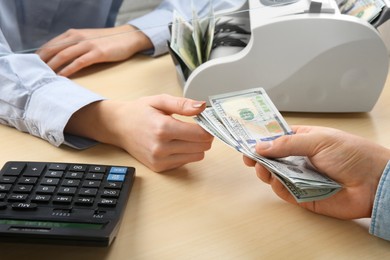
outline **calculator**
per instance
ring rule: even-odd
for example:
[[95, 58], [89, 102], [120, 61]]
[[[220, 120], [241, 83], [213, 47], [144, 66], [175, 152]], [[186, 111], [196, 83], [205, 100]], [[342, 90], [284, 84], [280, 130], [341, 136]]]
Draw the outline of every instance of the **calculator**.
[[77, 245], [100, 246], [109, 246], [117, 234], [135, 177], [135, 167], [121, 166], [91, 164], [16, 161], [8, 161], [0, 171], [0, 242], [48, 243]]

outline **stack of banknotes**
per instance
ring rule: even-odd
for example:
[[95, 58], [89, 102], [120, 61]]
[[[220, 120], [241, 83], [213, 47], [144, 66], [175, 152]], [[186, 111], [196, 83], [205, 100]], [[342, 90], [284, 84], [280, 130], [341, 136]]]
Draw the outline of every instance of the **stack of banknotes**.
[[[239, 51], [246, 46], [250, 38], [249, 18], [230, 16], [228, 13], [215, 15], [211, 1], [209, 1], [207, 16], [199, 17], [196, 8], [192, 4], [192, 20], [186, 20], [175, 9], [173, 13], [173, 21], [170, 27], [171, 37], [168, 45], [171, 54], [182, 66], [186, 77], [199, 66], [210, 59], [226, 55], [232, 54]], [[218, 49], [213, 56], [212, 50]]]
[[344, 14], [355, 16], [364, 20], [368, 22], [372, 22], [382, 11], [382, 10], [386, 5], [384, 1], [382, 0], [336, 0], [336, 2], [339, 8], [341, 13]]
[[295, 198], [297, 202], [306, 202], [324, 199], [336, 193], [342, 188], [340, 184], [329, 178], [319, 173], [310, 163], [306, 157], [295, 156], [273, 159], [262, 157], [255, 152], [255, 147], [258, 142], [272, 140], [281, 136], [294, 134], [263, 88], [256, 88], [246, 90], [222, 94], [209, 97], [211, 106], [206, 108], [203, 112], [194, 118], [198, 124], [211, 134], [233, 148], [265, 166], [273, 175], [279, 179]]

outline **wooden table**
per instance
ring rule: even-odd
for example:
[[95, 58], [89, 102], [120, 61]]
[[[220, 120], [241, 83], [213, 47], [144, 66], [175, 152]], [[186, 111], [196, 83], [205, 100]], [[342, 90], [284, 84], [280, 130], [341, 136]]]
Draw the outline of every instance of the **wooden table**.
[[[216, 140], [203, 161], [161, 174], [153, 172], [138, 162], [121, 149], [101, 144], [85, 151], [77, 151], [67, 147], [56, 148], [44, 141], [6, 126], [0, 126], [0, 165], [10, 160], [29, 160], [110, 164], [136, 166], [137, 176], [117, 238], [109, 248], [102, 248], [30, 244], [0, 244], [0, 259], [97, 259], [302, 259], [385, 259], [390, 257], [390, 243], [370, 235], [368, 231], [369, 219], [353, 221], [343, 221], [314, 214], [281, 201], [270, 189], [255, 176], [254, 169], [244, 166], [241, 155]], [[177, 82], [174, 68], [169, 55], [154, 59], [140, 56], [122, 63], [98, 65], [84, 71], [73, 78], [78, 83], [112, 99], [132, 100], [142, 96], [163, 93], [181, 96], [182, 92]], [[321, 114], [283, 113], [288, 124], [309, 124], [336, 127], [362, 136], [390, 147], [390, 87], [388, 83], [372, 112], [353, 114]]]

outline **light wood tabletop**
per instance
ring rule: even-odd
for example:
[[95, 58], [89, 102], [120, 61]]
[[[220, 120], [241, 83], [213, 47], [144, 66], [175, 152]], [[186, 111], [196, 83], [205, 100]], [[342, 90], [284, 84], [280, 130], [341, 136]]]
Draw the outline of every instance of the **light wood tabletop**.
[[[128, 259], [390, 259], [390, 243], [370, 235], [368, 231], [370, 220], [344, 221], [314, 214], [280, 200], [269, 187], [257, 178], [253, 169], [243, 165], [242, 155], [216, 140], [203, 161], [189, 164], [178, 169], [163, 173], [155, 173], [144, 166], [124, 151], [115, 147], [101, 144], [86, 150], [79, 151], [64, 146], [57, 148], [44, 141], [6, 126], [0, 126], [0, 166], [7, 161], [22, 160], [89, 163], [98, 164], [127, 165], [136, 167], [136, 178], [117, 237], [109, 248], [32, 244], [0, 243], [0, 259], [96, 259]], [[121, 63], [97, 65], [83, 71], [72, 79], [81, 85], [112, 99], [131, 100], [147, 95], [165, 93], [181, 96], [182, 92], [177, 80], [173, 64], [169, 56], [154, 58], [139, 56]], [[390, 87], [388, 83], [374, 109], [368, 113], [340, 114], [282, 113], [289, 124], [308, 124], [335, 127], [364, 137], [390, 147]], [[192, 121], [191, 117], [179, 119]]]

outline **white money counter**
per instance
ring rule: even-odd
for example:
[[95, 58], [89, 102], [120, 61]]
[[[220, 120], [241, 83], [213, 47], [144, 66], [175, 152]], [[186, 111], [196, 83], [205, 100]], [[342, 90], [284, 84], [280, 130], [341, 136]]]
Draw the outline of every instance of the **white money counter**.
[[[341, 14], [336, 3], [332, 0], [328, 2], [318, 2], [307, 0], [299, 0], [294, 2], [270, 5], [264, 0], [249, 0], [245, 5], [231, 13], [232, 18], [246, 19], [250, 34], [246, 46], [234, 51], [213, 50], [215, 57], [196, 68], [188, 77], [184, 76], [181, 64], [176, 62], [178, 78], [183, 87], [184, 96], [200, 100], [208, 100], [208, 96], [249, 88], [261, 87], [265, 89], [272, 100], [280, 111], [303, 112], [366, 112], [371, 110], [380, 96], [387, 77], [389, 62], [388, 51], [376, 27], [388, 19], [387, 7], [385, 12], [376, 19], [376, 23], [369, 23], [357, 17]], [[267, 0], [276, 3], [284, 0]]]

